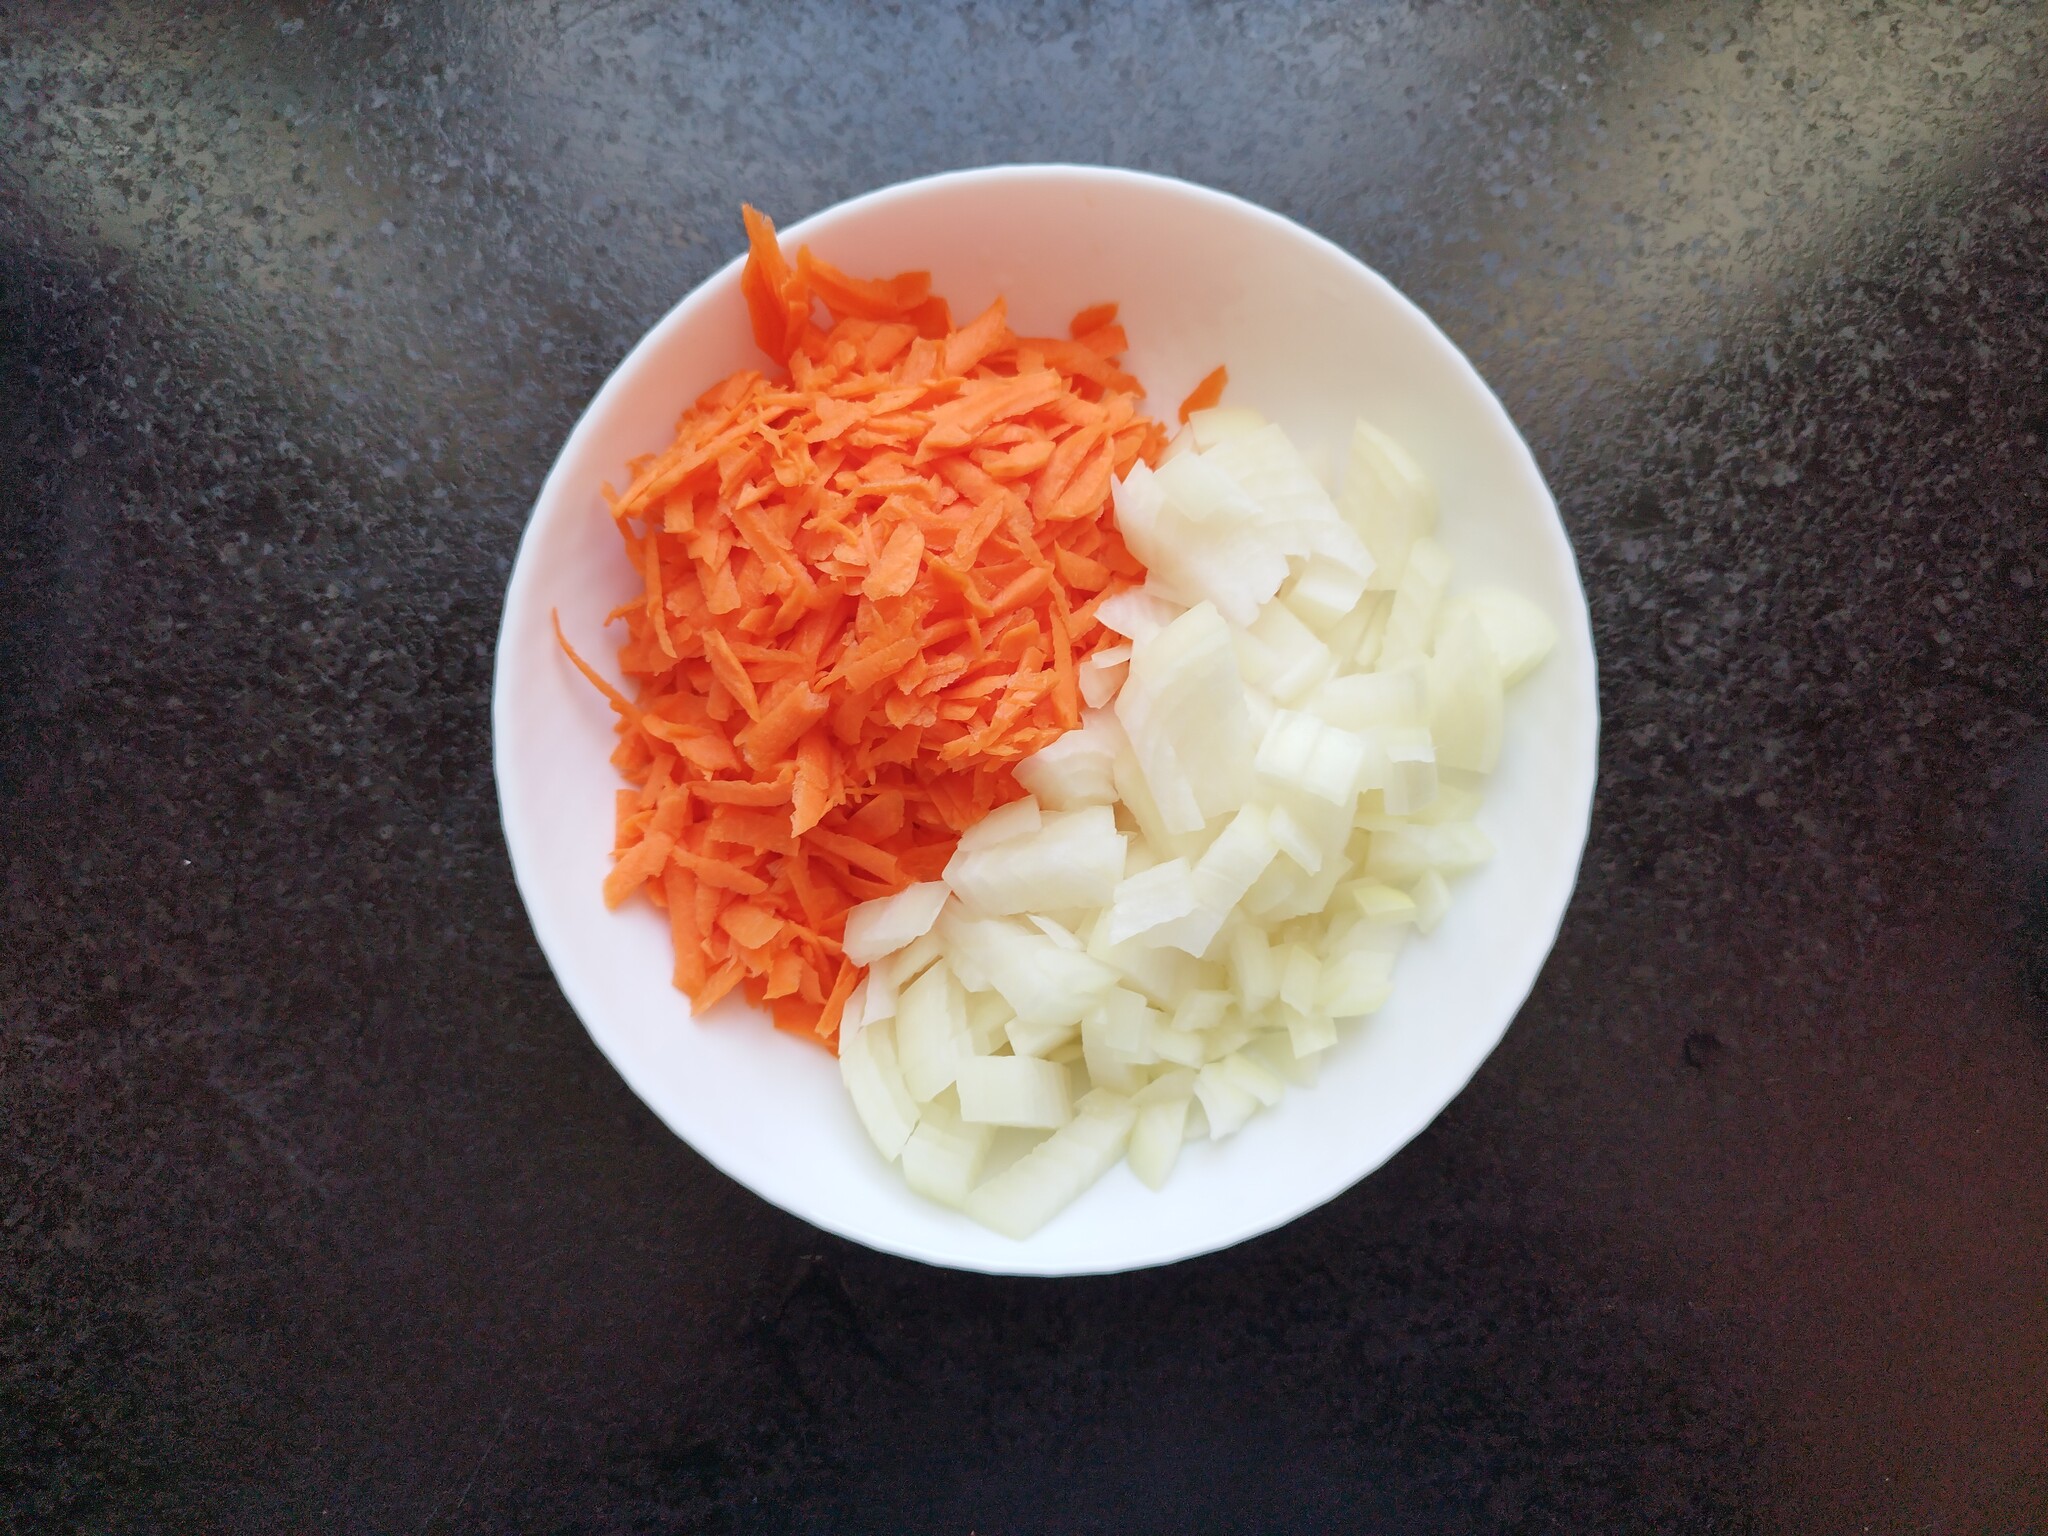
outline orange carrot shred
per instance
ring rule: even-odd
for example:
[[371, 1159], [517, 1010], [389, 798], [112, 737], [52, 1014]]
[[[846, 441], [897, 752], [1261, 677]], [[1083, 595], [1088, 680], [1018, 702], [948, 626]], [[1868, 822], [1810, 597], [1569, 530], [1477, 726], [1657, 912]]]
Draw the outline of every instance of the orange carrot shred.
[[1069, 323], [1069, 336], [1077, 340], [1116, 321], [1119, 310], [1119, 305], [1113, 302], [1090, 306], [1078, 312]]
[[[555, 633], [563, 651], [617, 715], [614, 762], [632, 786], [616, 798], [614, 860], [602, 893], [615, 906], [641, 891], [666, 916], [675, 950], [674, 981], [700, 1013], [737, 988], [779, 1026], [835, 1047], [846, 1003], [864, 972], [839, 951], [849, 908], [940, 874], [961, 831], [1018, 794], [1014, 765], [1079, 722], [1078, 663], [1116, 637], [1094, 617], [1101, 600], [1142, 578], [1111, 517], [1111, 479], [1164, 451], [1165, 430], [1139, 413], [1140, 388], [1118, 365], [1127, 342], [1113, 303], [1082, 309], [1062, 339], [1016, 337], [1000, 298], [959, 328], [925, 272], [857, 278], [803, 248], [786, 257], [765, 214], [743, 207], [748, 254], [739, 283], [756, 341], [773, 366], [722, 379], [683, 412], [670, 446], [629, 463], [625, 491], [603, 495], [643, 591], [610, 615], [626, 629], [616, 657], [633, 697], [613, 686]], [[1182, 406], [1182, 416], [1221, 397], [1220, 369]]]
[[1228, 382], [1227, 367], [1219, 366], [1200, 381], [1181, 403], [1177, 413], [1179, 422], [1185, 424], [1195, 411], [1212, 408], [1220, 402]]

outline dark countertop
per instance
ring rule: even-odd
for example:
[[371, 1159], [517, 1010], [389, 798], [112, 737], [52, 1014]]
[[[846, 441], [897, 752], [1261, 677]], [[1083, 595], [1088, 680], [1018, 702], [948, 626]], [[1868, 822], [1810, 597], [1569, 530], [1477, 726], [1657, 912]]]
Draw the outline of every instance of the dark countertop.
[[[0, 1529], [118, 1531], [1138, 1531], [2016, 1533], [2048, 1530], [2048, 10], [2032, 0], [1914, 3], [778, 6], [281, 0], [260, 6], [0, 5]], [[1417, 298], [1497, 386], [1553, 483], [1590, 591], [1603, 673], [1603, 782], [1582, 883], [1552, 962], [1501, 1050], [1426, 1135], [1331, 1207], [1239, 1249], [1155, 1273], [1049, 1284], [940, 1273], [826, 1239], [718, 1176], [641, 1108], [564, 1006], [518, 908], [495, 818], [486, 705], [499, 596], [531, 495], [583, 401], [644, 327], [737, 247], [743, 197], [785, 220], [897, 178], [961, 165], [1049, 157], [1129, 163], [1241, 191], [1342, 242]]]

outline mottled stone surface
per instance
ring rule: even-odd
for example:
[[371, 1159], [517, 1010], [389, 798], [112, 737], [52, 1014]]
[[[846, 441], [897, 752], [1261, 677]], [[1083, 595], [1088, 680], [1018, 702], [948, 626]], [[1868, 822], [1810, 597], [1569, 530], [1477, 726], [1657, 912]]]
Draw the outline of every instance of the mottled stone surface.
[[[12, 4], [0, 19], [0, 1528], [99, 1531], [656, 1531], [2042, 1532], [2048, 1521], [2048, 10], [2000, 3], [761, 6], [626, 3]], [[1028, 1284], [941, 1274], [830, 1241], [722, 1179], [652, 1119], [599, 1057], [556, 991], [517, 905], [494, 815], [485, 702], [499, 597], [527, 504], [579, 405], [652, 318], [736, 249], [743, 196], [787, 220], [880, 183], [954, 165], [1045, 157], [1122, 162], [1239, 190], [1339, 240], [1418, 298], [1497, 386], [1552, 477], [1594, 604], [1607, 721], [1601, 793], [1581, 891], [1537, 994], [1474, 1085], [1392, 1165], [1328, 1208], [1235, 1252], [1124, 1279]]]

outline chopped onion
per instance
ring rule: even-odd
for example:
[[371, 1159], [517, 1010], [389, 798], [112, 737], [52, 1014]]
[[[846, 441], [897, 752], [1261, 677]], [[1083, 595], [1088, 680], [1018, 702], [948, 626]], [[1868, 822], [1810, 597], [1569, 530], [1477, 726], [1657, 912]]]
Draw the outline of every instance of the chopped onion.
[[1185, 1136], [1192, 1088], [1167, 1101], [1146, 1104], [1136, 1111], [1128, 1155], [1133, 1170], [1144, 1183], [1156, 1190], [1163, 1187], [1176, 1161]]
[[[1114, 488], [1117, 525], [1148, 579], [1097, 606], [1101, 622], [1124, 639], [1081, 660], [1082, 723], [1015, 766], [1024, 795], [967, 829], [939, 880], [850, 912], [844, 953], [870, 970], [847, 1001], [841, 1069], [867, 1133], [915, 1189], [1013, 1237], [1033, 1232], [1125, 1154], [1144, 1183], [1162, 1186], [1188, 1139], [1228, 1137], [1292, 1086], [1313, 1085], [1345, 1022], [1369, 1017], [1389, 998], [1403, 944], [1442, 922], [1453, 878], [1490, 857], [1475, 782], [1500, 756], [1503, 692], [1555, 645], [1556, 631], [1535, 604], [1494, 587], [1453, 596], [1449, 555], [1431, 538], [1436, 494], [1409, 455], [1366, 423], [1352, 435], [1342, 493], [1334, 500], [1283, 431], [1249, 410], [1204, 410], [1154, 469], [1139, 463]], [[992, 1177], [981, 1173], [998, 1126], [1005, 1137], [1051, 1133]]]
[[967, 905], [985, 915], [1002, 915], [1106, 905], [1122, 875], [1126, 838], [1115, 829], [1113, 812], [1106, 806], [1092, 806], [1046, 816], [1037, 830], [990, 847], [957, 851], [945, 870], [946, 881]]
[[918, 1107], [906, 1088], [896, 1055], [892, 1024], [884, 1021], [864, 1029], [841, 1043], [839, 1059], [842, 1077], [857, 1114], [884, 1159], [895, 1160], [918, 1122]]
[[1261, 1107], [1260, 1101], [1224, 1071], [1219, 1062], [1213, 1062], [1199, 1069], [1193, 1093], [1203, 1107], [1211, 1137], [1221, 1139], [1233, 1134]]
[[1378, 666], [1388, 669], [1427, 656], [1436, 627], [1439, 608], [1452, 570], [1449, 556], [1434, 540], [1418, 539], [1411, 549], [1406, 569], [1395, 592], [1381, 646]]
[[1112, 716], [1084, 716], [1082, 727], [1061, 736], [1018, 764], [1014, 776], [1045, 809], [1060, 810], [1110, 804], [1117, 797], [1111, 770], [1121, 736]]
[[1040, 805], [1034, 797], [1029, 794], [998, 808], [961, 834], [956, 845], [956, 852], [970, 852], [999, 845], [1040, 830], [1042, 823]]
[[1461, 612], [1439, 637], [1429, 669], [1430, 725], [1439, 765], [1490, 774], [1498, 762], [1503, 734], [1503, 704], [1500, 665], [1474, 611]]
[[1519, 594], [1503, 588], [1483, 587], [1446, 605], [1441, 622], [1446, 627], [1458, 615], [1468, 610], [1477, 620], [1496, 657], [1503, 686], [1511, 688], [1539, 665], [1556, 643], [1557, 629], [1536, 605]]
[[962, 1064], [957, 1084], [961, 1118], [975, 1124], [1055, 1130], [1071, 1118], [1068, 1076], [1065, 1069], [1051, 1062], [1026, 1056], [979, 1057]]
[[1184, 859], [1175, 858], [1128, 876], [1117, 886], [1109, 911], [1107, 934], [1110, 944], [1119, 944], [1193, 913], [1199, 904], [1193, 872]]
[[1344, 514], [1361, 535], [1375, 562], [1370, 585], [1380, 589], [1394, 590], [1404, 574], [1413, 543], [1433, 528], [1436, 508], [1435, 492], [1412, 459], [1390, 438], [1362, 420], [1354, 429], [1339, 499]]
[[1126, 1097], [1096, 1088], [1081, 1101], [1074, 1119], [1003, 1171], [983, 1183], [968, 1196], [966, 1208], [973, 1219], [1017, 1240], [1029, 1236], [1094, 1182], [1123, 1155], [1136, 1115]]
[[926, 1106], [917, 1125], [902, 1148], [901, 1163], [906, 1181], [914, 1191], [948, 1205], [963, 1206], [975, 1184], [994, 1135], [991, 1127], [966, 1123], [942, 1098]]
[[949, 966], [944, 961], [931, 967], [901, 994], [894, 1028], [904, 1082], [914, 1100], [924, 1104], [954, 1082], [961, 1061], [972, 1057], [965, 994]]
[[[914, 883], [891, 896], [863, 903], [848, 910], [843, 945], [846, 959], [864, 966], [900, 949], [928, 933], [950, 893], [944, 881]], [[1030, 804], [1034, 823], [1037, 815], [1036, 803], [1026, 800], [1015, 804]], [[1006, 807], [985, 819], [984, 825], [1011, 808]]]
[[1191, 413], [1188, 420], [1193, 446], [1199, 450], [1206, 450], [1229, 438], [1242, 435], [1266, 425], [1266, 418], [1259, 412], [1250, 408], [1217, 406]]
[[1423, 872], [1414, 885], [1410, 900], [1416, 926], [1424, 935], [1433, 932], [1447, 911], [1449, 903], [1449, 889], [1441, 873], [1434, 867]]

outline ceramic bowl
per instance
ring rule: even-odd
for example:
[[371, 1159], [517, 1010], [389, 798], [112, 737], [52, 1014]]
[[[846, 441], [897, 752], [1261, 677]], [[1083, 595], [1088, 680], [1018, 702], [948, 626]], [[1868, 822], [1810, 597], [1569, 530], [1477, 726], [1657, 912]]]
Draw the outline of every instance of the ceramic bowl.
[[1589, 619], [1570, 544], [1534, 460], [1501, 404], [1461, 352], [1401, 292], [1344, 251], [1282, 217], [1229, 195], [1149, 174], [1069, 166], [1014, 166], [948, 174], [885, 188], [828, 209], [781, 231], [856, 275], [926, 268], [959, 317], [1003, 294], [1017, 331], [1058, 334], [1081, 306], [1116, 299], [1132, 345], [1127, 360], [1160, 416], [1219, 361], [1230, 367], [1230, 402], [1260, 408], [1310, 454], [1335, 463], [1354, 419], [1363, 414], [1408, 447], [1440, 487], [1440, 537], [1455, 559], [1454, 584], [1505, 582], [1540, 604], [1560, 631], [1556, 651], [1509, 699], [1505, 753], [1479, 819], [1499, 849], [1490, 865], [1456, 883], [1450, 915], [1403, 954], [1393, 1000], [1334, 1049], [1321, 1077], [1225, 1141], [1190, 1143], [1164, 1191], [1153, 1193], [1122, 1165], [1030, 1239], [1014, 1242], [913, 1194], [873, 1150], [844, 1094], [833, 1058], [732, 1001], [697, 1019], [672, 985], [666, 921], [645, 902], [609, 912], [599, 895], [612, 839], [614, 717], [554, 644], [551, 610], [582, 653], [614, 676], [604, 614], [639, 588], [599, 497], [631, 456], [665, 447], [682, 406], [735, 368], [757, 366], [734, 260], [685, 297], [627, 355], [578, 420], [539, 494], [510, 579], [496, 661], [493, 751], [505, 836], [531, 924], [567, 999], [626, 1082], [668, 1126], [723, 1172], [797, 1217], [877, 1249], [959, 1269], [1043, 1276], [1111, 1272], [1176, 1261], [1264, 1233], [1332, 1199], [1383, 1164], [1451, 1102], [1504, 1035], [1552, 946], [1577, 876], [1595, 783], [1599, 713]]

